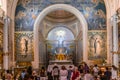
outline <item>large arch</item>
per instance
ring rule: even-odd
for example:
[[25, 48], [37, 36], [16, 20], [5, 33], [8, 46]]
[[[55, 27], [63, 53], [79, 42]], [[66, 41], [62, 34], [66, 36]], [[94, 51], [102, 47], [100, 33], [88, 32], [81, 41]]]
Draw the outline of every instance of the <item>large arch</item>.
[[[112, 28], [111, 30], [111, 26], [110, 22], [111, 24], [110, 19], [112, 15], [111, 12], [111, 6], [113, 5], [110, 5], [110, 0], [104, 0], [107, 12], [106, 16], [107, 14], [107, 46], [108, 50], [107, 54], [110, 54], [108, 55], [107, 56], [108, 60], [106, 61], [109, 63], [113, 62], [112, 61], [111, 57], [112, 59], [112, 53], [109, 51], [112, 49], [110, 45], [112, 44], [111, 39], [112, 41], [111, 32]], [[9, 35], [13, 35], [11, 37], [12, 39], [11, 40], [12, 44], [11, 42], [12, 46], [11, 45], [12, 48], [12, 52], [11, 50], [12, 54], [12, 63], [13, 61], [12, 65], [16, 66], [15, 65], [16, 60], [15, 62], [15, 58], [14, 54], [15, 56], [14, 49], [14, 34], [15, 20], [15, 12], [17, 4], [19, 0], [13, 0], [12, 3], [11, 8], [7, 11], [10, 12], [6, 14], [11, 18], [11, 26], [12, 30], [10, 32], [11, 34]]]
[[39, 27], [39, 25], [43, 18], [49, 13], [56, 10], [61, 9], [69, 12], [73, 14], [80, 20], [81, 24], [83, 27], [83, 61], [87, 61], [87, 56], [86, 58], [87, 54], [87, 47], [88, 49], [87, 44], [87, 38], [88, 26], [86, 21], [84, 17], [80, 11], [70, 5], [64, 4], [54, 4], [56, 5], [52, 5], [44, 9], [38, 16], [35, 22], [34, 27], [34, 32], [33, 30], [34, 36], [34, 60], [32, 64], [34, 65], [34, 68], [38, 68], [39, 64], [39, 55], [38, 57], [39, 53], [39, 48], [38, 41], [39, 43], [38, 38], [39, 31], [38, 33]]

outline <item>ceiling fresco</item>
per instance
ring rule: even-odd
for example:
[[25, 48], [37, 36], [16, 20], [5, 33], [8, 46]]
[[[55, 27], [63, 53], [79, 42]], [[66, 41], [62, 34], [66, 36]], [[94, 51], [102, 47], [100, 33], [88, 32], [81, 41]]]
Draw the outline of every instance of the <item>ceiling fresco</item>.
[[64, 10], [57, 10], [55, 11], [54, 11], [48, 14], [47, 16], [53, 19], [68, 19], [72, 17], [73, 17], [75, 16], [71, 13]]
[[88, 29], [91, 30], [106, 30], [106, 10], [105, 5], [103, 0], [20, 0], [18, 3], [17, 8], [16, 6], [15, 21], [15, 31], [33, 31], [33, 26], [36, 18], [41, 11], [47, 7], [54, 4], [59, 4], [59, 3], [72, 5], [72, 6], [76, 8], [81, 12], [82, 12], [82, 13], [86, 19], [86, 20], [88, 23]]

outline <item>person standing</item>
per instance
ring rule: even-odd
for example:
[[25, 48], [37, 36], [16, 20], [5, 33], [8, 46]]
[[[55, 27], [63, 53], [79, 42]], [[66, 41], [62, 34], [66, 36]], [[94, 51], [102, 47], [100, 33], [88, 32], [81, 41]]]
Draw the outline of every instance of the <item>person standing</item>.
[[24, 78], [26, 74], [25, 70], [23, 70], [21, 74], [21, 76], [22, 80], [24, 80]]
[[89, 71], [89, 65], [88, 67], [87, 63], [84, 62], [83, 66], [84, 74], [88, 71]]
[[112, 66], [112, 70], [111, 68], [112, 76], [112, 80], [117, 80], [117, 69], [113, 64]]
[[38, 80], [38, 79], [36, 71], [33, 71], [32, 74], [33, 80]]
[[82, 80], [94, 80], [93, 76], [90, 74], [89, 69], [84, 76], [84, 79]]
[[68, 74], [68, 78], [67, 76], [68, 80], [70, 80], [72, 72], [73, 72], [72, 66], [69, 66]]
[[46, 80], [46, 71], [44, 67], [42, 67], [40, 71], [40, 80]]
[[83, 79], [84, 73], [83, 65], [79, 65], [78, 68], [79, 71], [81, 76], [81, 79]]
[[52, 73], [52, 69], [50, 65], [49, 65], [47, 69], [47, 74], [48, 80], [53, 80]]
[[67, 80], [68, 72], [65, 67], [66, 66], [62, 66], [60, 72], [60, 80]]
[[71, 75], [71, 79], [69, 80], [80, 80], [80, 76], [81, 78], [80, 73], [78, 70], [78, 67], [75, 66], [74, 70]]
[[58, 66], [54, 66], [52, 72], [53, 80], [59, 80], [59, 70]]
[[94, 76], [98, 76], [99, 68], [96, 63], [93, 68], [93, 72]]
[[9, 70], [7, 70], [6, 79], [7, 80], [12, 80], [12, 75]]
[[104, 74], [106, 78], [106, 80], [110, 80], [111, 78], [111, 74], [112, 76], [111, 72], [107, 66], [106, 68], [106, 72], [105, 70]]

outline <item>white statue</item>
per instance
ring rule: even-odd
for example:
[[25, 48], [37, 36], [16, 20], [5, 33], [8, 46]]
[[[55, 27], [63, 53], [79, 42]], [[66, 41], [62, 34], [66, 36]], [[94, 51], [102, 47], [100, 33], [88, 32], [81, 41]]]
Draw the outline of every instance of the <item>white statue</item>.
[[22, 54], [26, 54], [28, 50], [28, 39], [24, 38], [22, 38], [20, 43], [21, 45]]

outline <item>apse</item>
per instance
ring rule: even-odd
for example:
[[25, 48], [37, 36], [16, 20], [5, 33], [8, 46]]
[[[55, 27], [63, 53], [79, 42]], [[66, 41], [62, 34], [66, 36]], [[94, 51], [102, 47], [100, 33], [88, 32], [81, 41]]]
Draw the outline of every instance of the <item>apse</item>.
[[[62, 10], [56, 10], [51, 12], [47, 14], [41, 22], [39, 26], [40, 26], [39, 29], [39, 54], [40, 58], [39, 58], [40, 60], [38, 61], [42, 61], [45, 62], [43, 57], [46, 56], [47, 56], [46, 60], [48, 65], [53, 63], [57, 63], [56, 61], [68, 63], [75, 63], [72, 61], [75, 61], [76, 53], [76, 44], [77, 44], [75, 40], [78, 38], [80, 38], [82, 39], [83, 36], [81, 35], [78, 37], [79, 33], [82, 33], [82, 27], [80, 22], [77, 17], [73, 14], [67, 11], [60, 9]], [[41, 45], [43, 45], [46, 44], [45, 50], [47, 51], [44, 51], [44, 46]], [[45, 40], [45, 42], [43, 41], [42, 40], [42, 36]], [[81, 48], [83, 44], [79, 44], [79, 45]], [[83, 53], [81, 52], [84, 50], [81, 50], [79, 55]], [[45, 53], [47, 54], [44, 54]]]

